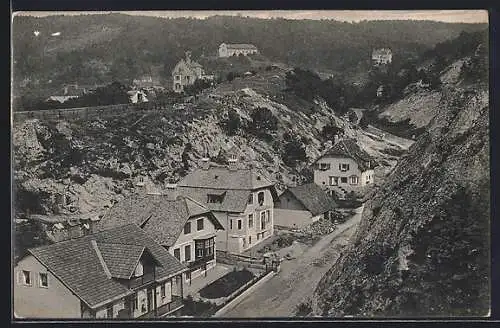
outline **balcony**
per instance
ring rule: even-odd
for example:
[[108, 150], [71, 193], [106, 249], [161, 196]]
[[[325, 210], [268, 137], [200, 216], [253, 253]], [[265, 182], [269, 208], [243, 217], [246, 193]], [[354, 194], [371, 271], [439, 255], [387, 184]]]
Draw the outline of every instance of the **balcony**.
[[135, 289], [150, 283], [154, 281], [154, 273], [152, 272], [150, 273], [145, 273], [144, 275], [130, 279], [129, 284], [129, 288], [131, 289]]
[[174, 311], [183, 307], [183, 302], [182, 297], [178, 296], [172, 295], [172, 301], [157, 308], [156, 313], [156, 315], [154, 310], [150, 311], [139, 317], [137, 318], [142, 319], [146, 319], [150, 318], [161, 317], [165, 316]]
[[208, 255], [203, 257], [198, 258], [194, 261], [187, 263], [188, 268], [192, 271], [194, 271], [200, 268], [201, 268], [208, 262], [215, 259], [215, 255], [213, 253], [212, 255]]

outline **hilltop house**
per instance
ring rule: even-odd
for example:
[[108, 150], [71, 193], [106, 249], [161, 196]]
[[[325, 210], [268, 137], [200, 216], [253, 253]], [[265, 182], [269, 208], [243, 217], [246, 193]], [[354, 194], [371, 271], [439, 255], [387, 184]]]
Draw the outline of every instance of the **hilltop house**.
[[374, 66], [384, 65], [389, 64], [392, 62], [392, 53], [391, 49], [387, 48], [381, 48], [379, 49], [374, 49], [372, 53], [372, 62]]
[[83, 237], [36, 248], [29, 250], [29, 254], [18, 262], [14, 269], [14, 313], [19, 318], [45, 318], [49, 319], [78, 318], [96, 319], [107, 318], [141, 318], [161, 317], [174, 314], [183, 307], [183, 299], [182, 273], [189, 270], [137, 226], [130, 224]]
[[173, 91], [177, 93], [183, 92], [185, 87], [193, 84], [198, 79], [209, 78], [205, 74], [202, 65], [196, 62], [191, 60], [191, 52], [187, 50], [185, 58], [180, 60], [175, 66], [172, 72], [173, 82]]
[[323, 191], [319, 186], [314, 183], [309, 183], [303, 185], [289, 188], [280, 195], [274, 206], [275, 217], [274, 221], [275, 225], [283, 226], [291, 228], [301, 228], [319, 220], [321, 218], [330, 218], [330, 214], [337, 206], [334, 200]]
[[340, 139], [328, 150], [315, 161], [313, 165], [314, 173], [314, 182], [325, 191], [333, 196], [343, 198], [349, 193], [362, 191], [365, 186], [374, 183], [374, 167], [376, 164], [372, 157], [359, 147], [354, 139]]
[[210, 209], [225, 228], [217, 232], [217, 250], [224, 251], [237, 254], [247, 250], [273, 235], [274, 203], [277, 198], [277, 192], [273, 183], [255, 169], [238, 167], [236, 158], [230, 158], [228, 166], [211, 166], [207, 158], [203, 158], [201, 167], [190, 173], [178, 183], [179, 191], [183, 194], [188, 195]]
[[136, 224], [140, 227], [159, 244], [182, 263], [187, 265], [188, 269], [185, 273], [185, 279], [188, 283], [193, 279], [207, 273], [206, 271], [216, 266], [215, 246], [217, 230], [223, 229], [221, 224], [209, 209], [190, 198], [180, 196], [175, 185], [171, 185], [165, 194], [151, 194], [141, 193], [135, 194], [124, 200], [115, 204], [101, 220], [96, 228], [100, 230], [132, 223]]
[[254, 54], [258, 53], [258, 48], [251, 44], [229, 44], [223, 43], [219, 46], [219, 50], [218, 50], [220, 58], [224, 58], [233, 56], [237, 56], [241, 54], [246, 56], [247, 55]]

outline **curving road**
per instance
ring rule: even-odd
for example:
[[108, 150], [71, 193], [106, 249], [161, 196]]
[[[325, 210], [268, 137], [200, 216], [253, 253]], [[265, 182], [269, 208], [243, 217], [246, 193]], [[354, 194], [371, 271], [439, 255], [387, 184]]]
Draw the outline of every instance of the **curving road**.
[[297, 306], [311, 296], [315, 287], [322, 277], [331, 267], [339, 256], [343, 246], [347, 244], [350, 237], [355, 231], [360, 220], [363, 206], [355, 210], [356, 214], [347, 221], [339, 226], [334, 232], [323, 237], [315, 245], [308, 249], [298, 257], [289, 261], [283, 261], [280, 272], [260, 287], [232, 309], [221, 315], [221, 317], [241, 318], [270, 317], [290, 317], [295, 315]]

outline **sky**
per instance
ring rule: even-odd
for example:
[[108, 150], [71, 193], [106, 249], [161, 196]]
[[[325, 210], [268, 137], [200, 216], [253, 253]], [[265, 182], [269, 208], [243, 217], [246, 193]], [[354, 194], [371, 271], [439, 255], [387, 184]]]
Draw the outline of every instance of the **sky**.
[[[113, 11], [114, 13], [171, 18], [184, 17], [190, 17], [202, 19], [215, 15], [228, 15], [233, 16], [237, 15], [261, 18], [276, 18], [278, 17], [290, 19], [328, 19], [340, 21], [356, 22], [364, 20], [429, 20], [456, 23], [488, 23], [488, 12], [485, 10], [273, 10], [235, 11], [191, 11], [179, 10], [177, 11]], [[15, 14], [17, 15], [47, 16], [61, 14], [67, 15], [90, 14], [102, 14], [111, 13], [111, 11], [103, 12], [57, 12], [19, 12]]]

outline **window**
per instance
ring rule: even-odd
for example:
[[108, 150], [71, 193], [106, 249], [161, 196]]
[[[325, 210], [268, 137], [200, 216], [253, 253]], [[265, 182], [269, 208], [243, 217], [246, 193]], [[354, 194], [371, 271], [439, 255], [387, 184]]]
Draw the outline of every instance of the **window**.
[[211, 239], [201, 240], [196, 240], [195, 243], [195, 253], [197, 258], [201, 258], [205, 256], [210, 256], [214, 254], [214, 238], [209, 238]]
[[186, 245], [185, 248], [185, 261], [188, 262], [191, 260], [191, 247], [190, 245]]
[[184, 227], [184, 234], [187, 234], [191, 233], [191, 222], [187, 222]]
[[258, 233], [257, 236], [257, 240], [261, 239], [260, 238], [260, 233]]
[[176, 75], [175, 78], [177, 81], [181, 79], [181, 76], [180, 75]]
[[48, 277], [47, 273], [39, 273], [39, 286], [41, 287], [48, 288]]
[[238, 221], [238, 230], [241, 230], [242, 228], [242, 221], [240, 218]]
[[174, 249], [174, 257], [176, 257], [176, 259], [180, 261], [180, 250], [181, 249], [178, 248]]
[[262, 191], [258, 193], [258, 203], [259, 205], [263, 205], [264, 201], [264, 192]]
[[330, 169], [331, 165], [327, 163], [320, 163], [319, 165], [319, 169], [323, 171]]
[[253, 200], [254, 196], [253, 198], [253, 193], [251, 193], [248, 198], [248, 204], [253, 204]]
[[252, 238], [253, 237], [249, 236], [249, 244], [252, 244]]
[[132, 299], [132, 306], [134, 311], [138, 310], [138, 300], [137, 295], [134, 295]]
[[332, 185], [337, 185], [338, 183], [338, 177], [332, 176], [330, 176], [329, 179], [329, 184]]
[[224, 196], [222, 195], [208, 194], [207, 197], [208, 197], [207, 202], [210, 203], [222, 203], [223, 201]]
[[32, 286], [31, 277], [31, 272], [29, 271], [23, 270], [22, 273], [22, 281], [24, 285]]
[[349, 170], [349, 164], [344, 163], [340, 163], [342, 164], [339, 164], [339, 170], [344, 172]]
[[203, 218], [199, 219], [197, 221], [197, 231], [203, 230], [204, 228], [204, 222]]
[[270, 210], [266, 210], [266, 223], [269, 223], [270, 221]]
[[109, 305], [106, 309], [107, 317], [108, 318], [113, 318], [113, 305]]
[[233, 229], [233, 221], [231, 218], [230, 223], [230, 229]]
[[340, 178], [341, 182], [342, 183], [347, 183], [348, 181], [347, 177], [342, 177]]
[[249, 214], [248, 217], [248, 224], [249, 228], [253, 228], [253, 214]]
[[266, 223], [266, 213], [267, 212], [263, 211], [260, 213], [261, 223], [261, 229], [265, 229]]
[[353, 184], [358, 184], [358, 177], [356, 176], [351, 176], [350, 179], [350, 183]]
[[160, 294], [162, 298], [165, 298], [166, 296], [166, 291], [165, 284], [163, 284], [161, 285]]

